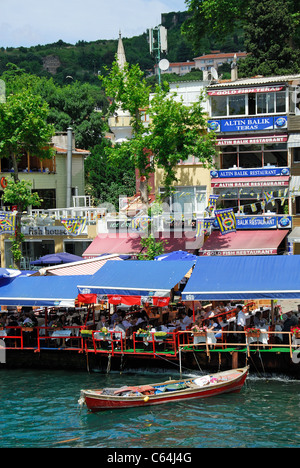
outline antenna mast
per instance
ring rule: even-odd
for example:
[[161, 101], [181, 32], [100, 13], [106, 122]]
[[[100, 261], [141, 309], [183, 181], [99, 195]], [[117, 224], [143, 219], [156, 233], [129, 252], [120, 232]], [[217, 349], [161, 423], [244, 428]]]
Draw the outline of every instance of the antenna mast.
[[158, 67], [158, 71], [159, 85], [161, 85], [161, 69], [159, 65], [161, 56], [161, 52], [166, 54], [167, 50], [167, 30], [164, 26], [160, 25], [156, 27], [149, 29], [149, 45], [150, 53], [155, 55], [156, 62]]

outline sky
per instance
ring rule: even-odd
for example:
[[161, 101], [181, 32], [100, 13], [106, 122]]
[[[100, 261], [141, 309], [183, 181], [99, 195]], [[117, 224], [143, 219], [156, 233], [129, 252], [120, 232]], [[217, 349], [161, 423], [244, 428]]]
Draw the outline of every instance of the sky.
[[88, 42], [100, 39], [118, 39], [120, 30], [123, 37], [131, 37], [142, 34], [149, 28], [157, 26], [161, 23], [161, 14], [176, 11], [187, 11], [185, 0], [0, 0], [0, 47], [12, 47], [42, 45], [55, 42], [61, 40], [73, 44], [80, 40], [84, 40]]

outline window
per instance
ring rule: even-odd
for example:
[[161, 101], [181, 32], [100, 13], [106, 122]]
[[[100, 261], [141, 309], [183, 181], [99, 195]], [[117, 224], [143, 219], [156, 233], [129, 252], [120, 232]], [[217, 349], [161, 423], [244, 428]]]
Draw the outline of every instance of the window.
[[228, 115], [245, 115], [246, 110], [245, 107], [245, 95], [231, 95], [233, 96], [228, 96], [228, 103], [229, 107], [228, 110]]
[[[54, 253], [55, 249], [54, 240], [41, 240], [37, 239], [33, 241], [26, 241], [22, 242], [22, 248], [21, 269], [27, 270], [36, 268], [29, 263], [45, 255]], [[12, 244], [10, 240], [5, 240], [4, 244], [5, 256], [5, 262], [6, 268], [13, 264], [13, 256], [11, 250]]]
[[257, 114], [275, 113], [274, 112], [274, 93], [259, 93], [257, 96]]
[[[222, 148], [221, 153], [221, 159], [222, 169], [226, 169], [234, 167], [247, 168], [263, 167], [269, 165], [277, 167], [287, 167], [287, 145], [284, 143], [259, 145], [258, 144], [252, 145], [248, 145], [230, 146]], [[300, 161], [300, 147], [299, 149], [299, 163]]]
[[300, 147], [296, 147], [294, 148], [293, 149], [293, 162], [295, 163], [299, 163], [300, 161]]
[[228, 115], [227, 110], [227, 96], [212, 96], [211, 101], [211, 115], [214, 116], [224, 116]]
[[91, 243], [93, 241], [83, 240], [79, 240], [75, 241], [67, 240], [68, 241], [64, 241], [64, 248], [65, 252], [69, 253], [74, 255], [81, 256]]
[[[193, 213], [203, 213], [207, 205], [207, 198], [206, 194], [207, 190], [205, 186], [178, 186], [174, 188], [174, 193], [171, 195], [170, 200], [165, 200], [165, 202], [169, 203], [170, 208], [170, 212], [175, 213], [180, 213], [184, 214], [189, 215]], [[163, 196], [164, 189], [160, 187], [160, 192]]]
[[51, 209], [55, 209], [56, 207], [56, 190], [54, 189], [34, 189], [36, 190], [32, 190], [32, 192], [36, 192], [43, 201], [39, 207], [39, 209], [44, 209], [46, 210]]
[[[285, 197], [284, 191], [283, 187], [260, 187], [252, 187], [235, 188], [223, 188], [215, 189], [214, 193], [219, 195], [218, 202], [218, 208], [233, 208], [236, 213], [251, 214], [255, 215], [264, 213], [268, 211], [279, 214], [285, 214], [285, 208], [288, 204], [287, 200], [283, 200], [283, 204], [279, 198], [280, 197]], [[263, 206], [262, 207], [261, 202], [265, 202], [264, 193], [266, 191], [272, 191], [275, 199], [274, 205], [271, 201]]]
[[210, 97], [211, 109], [211, 117], [218, 117], [236, 115], [254, 115], [267, 114], [282, 113], [286, 112], [286, 91], [277, 91], [279, 92], [234, 94], [230, 95], [212, 96]]

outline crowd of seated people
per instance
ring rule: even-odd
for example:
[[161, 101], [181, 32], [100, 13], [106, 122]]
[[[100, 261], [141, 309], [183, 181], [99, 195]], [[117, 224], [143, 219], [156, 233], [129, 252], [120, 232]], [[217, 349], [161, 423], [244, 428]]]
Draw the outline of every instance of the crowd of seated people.
[[[270, 309], [266, 308], [251, 310], [243, 305], [239, 308], [237, 303], [219, 303], [204, 305], [200, 303], [192, 309], [190, 304], [183, 303], [179, 300], [175, 307], [153, 308], [146, 306], [141, 308], [135, 307], [127, 309], [117, 307], [111, 315], [108, 310], [99, 310], [88, 323], [86, 311], [81, 313], [72, 311], [50, 313], [47, 323], [47, 328], [73, 328], [72, 335], [79, 335], [79, 328], [89, 325], [90, 329], [97, 331], [105, 329], [111, 332], [116, 331], [122, 339], [133, 340], [133, 333], [141, 329], [153, 331], [165, 331], [174, 332], [179, 331], [183, 332], [192, 330], [195, 325], [199, 328], [204, 328], [210, 333], [214, 333], [216, 340], [227, 336], [221, 332], [227, 330], [238, 330], [239, 316], [243, 324], [242, 333], [235, 338], [238, 342], [241, 335], [245, 341], [244, 331], [249, 327], [278, 331], [274, 338], [273, 342], [277, 340], [285, 344], [289, 342], [289, 335], [279, 332], [289, 332], [295, 327], [299, 327], [300, 311], [290, 311], [284, 314], [280, 313], [280, 307], [275, 314], [275, 321], [271, 322]], [[0, 328], [11, 327], [7, 335], [20, 334], [20, 331], [12, 327], [34, 328], [40, 326], [39, 335], [45, 334], [45, 315], [42, 311], [39, 315], [33, 308], [24, 308], [20, 309], [9, 310], [0, 312]], [[31, 342], [36, 335], [29, 332], [26, 336], [26, 343]], [[230, 341], [234, 340], [233, 335], [230, 335]]]

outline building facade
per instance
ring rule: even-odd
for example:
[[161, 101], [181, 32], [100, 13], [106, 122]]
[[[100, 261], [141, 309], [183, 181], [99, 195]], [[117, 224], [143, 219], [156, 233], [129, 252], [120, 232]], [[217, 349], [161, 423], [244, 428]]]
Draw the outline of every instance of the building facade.
[[300, 192], [295, 183], [297, 154], [299, 150], [299, 142], [296, 137], [299, 131], [298, 106], [295, 97], [300, 75], [286, 76], [262, 77], [210, 84], [207, 88], [209, 115], [209, 129], [215, 132], [220, 153], [219, 166], [211, 172], [211, 193], [216, 197], [218, 209], [232, 209], [236, 216], [236, 233], [226, 236], [219, 232], [213, 232], [201, 252], [206, 255], [255, 255], [294, 252], [294, 247], [288, 244], [288, 235], [295, 224], [297, 211], [297, 196]]
[[[21, 265], [23, 269], [31, 269], [30, 261], [38, 259], [42, 255], [64, 251], [79, 255], [86, 249], [96, 234], [95, 229], [95, 222], [90, 222], [92, 217], [96, 221], [97, 215], [92, 208], [86, 205], [84, 171], [84, 160], [90, 152], [76, 148], [72, 137], [71, 178], [71, 195], [72, 205], [67, 207], [67, 169], [67, 134], [61, 133], [53, 137], [52, 144], [55, 151], [53, 159], [41, 161], [30, 155], [25, 154], [19, 164], [19, 179], [31, 182], [33, 191], [38, 193], [43, 202], [39, 209], [29, 209], [22, 219], [22, 232], [25, 237], [22, 247], [22, 256]], [[13, 216], [10, 207], [2, 206], [0, 217], [2, 222], [0, 239], [1, 259], [1, 267], [8, 267], [13, 265], [13, 257], [11, 251], [11, 239], [13, 232]], [[11, 175], [12, 171], [8, 161], [4, 157], [1, 161], [1, 178], [8, 179]], [[72, 230], [69, 225], [71, 220], [77, 221], [77, 228]], [[83, 219], [84, 217], [89, 219], [89, 227]]]

